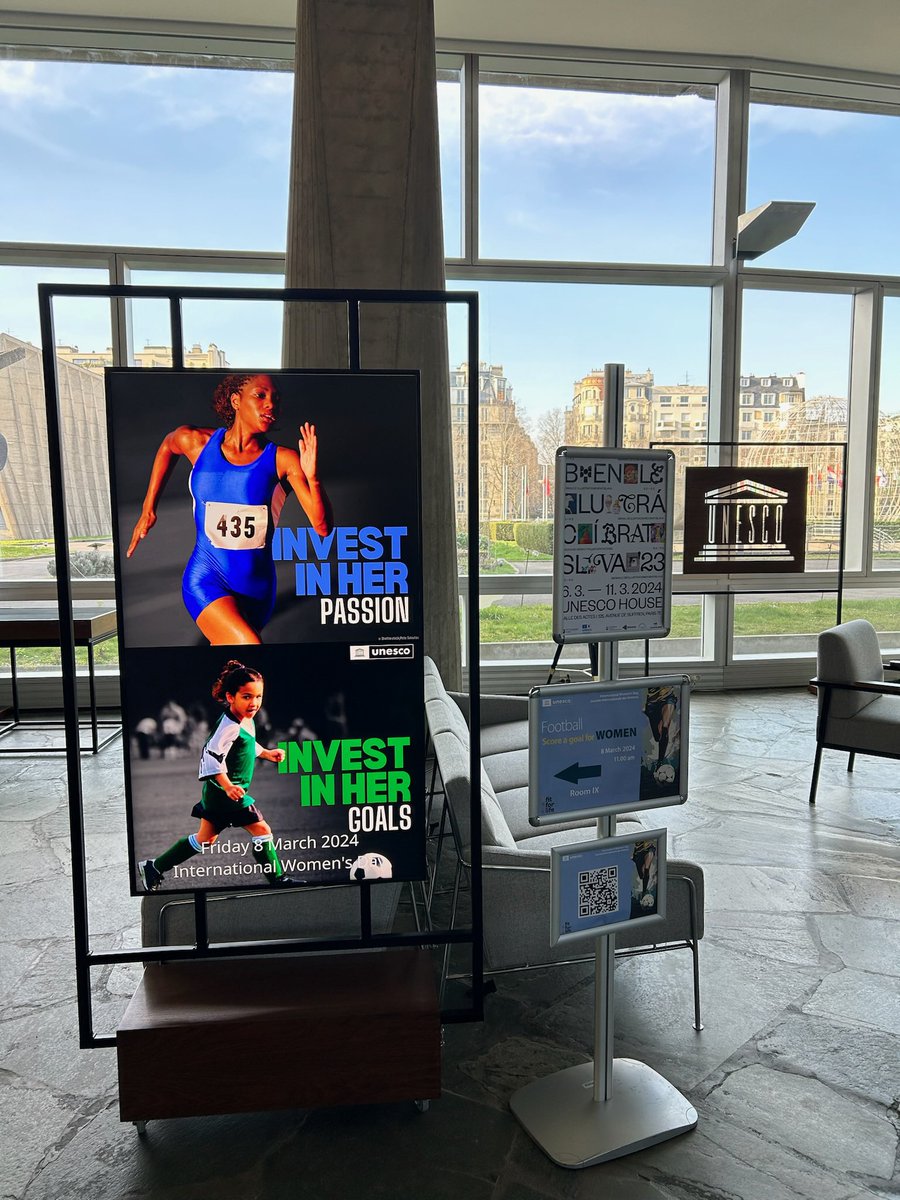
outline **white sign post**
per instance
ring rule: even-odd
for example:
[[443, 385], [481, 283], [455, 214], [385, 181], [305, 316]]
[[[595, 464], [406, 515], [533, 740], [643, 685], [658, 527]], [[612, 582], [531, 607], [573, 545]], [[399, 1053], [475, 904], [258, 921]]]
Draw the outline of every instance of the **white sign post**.
[[684, 802], [687, 795], [688, 681], [682, 677], [534, 688], [529, 698], [530, 752], [529, 808], [532, 825], [598, 815], [597, 840], [553, 848], [551, 871], [551, 944], [595, 935], [594, 1059], [529, 1083], [510, 1098], [511, 1110], [534, 1141], [561, 1167], [581, 1168], [613, 1159], [687, 1132], [698, 1124], [697, 1111], [674, 1086], [643, 1062], [613, 1056], [615, 930], [636, 921], [659, 922], [665, 912], [666, 830], [642, 830], [639, 835], [615, 836], [617, 811]]

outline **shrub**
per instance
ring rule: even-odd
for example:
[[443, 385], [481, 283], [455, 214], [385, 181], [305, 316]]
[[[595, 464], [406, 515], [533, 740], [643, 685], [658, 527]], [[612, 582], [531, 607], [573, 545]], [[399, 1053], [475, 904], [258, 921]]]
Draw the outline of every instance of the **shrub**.
[[[69, 562], [71, 578], [112, 578], [114, 574], [114, 562], [112, 554], [95, 551], [77, 551], [70, 554]], [[47, 568], [52, 577], [56, 577], [56, 563], [54, 559], [47, 563]]]
[[553, 548], [553, 521], [548, 521], [516, 522], [514, 539], [519, 546], [526, 550], [552, 556]]

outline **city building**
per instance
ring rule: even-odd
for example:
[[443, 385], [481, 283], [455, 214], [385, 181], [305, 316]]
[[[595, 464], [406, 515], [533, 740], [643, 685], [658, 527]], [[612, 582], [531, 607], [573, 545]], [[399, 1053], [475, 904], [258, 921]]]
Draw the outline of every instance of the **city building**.
[[[481, 521], [515, 521], [541, 515], [546, 488], [538, 460], [537, 450], [513, 398], [513, 389], [501, 366], [482, 362], [479, 366], [480, 494], [479, 509]], [[468, 509], [467, 469], [469, 368], [466, 362], [450, 371], [450, 402], [454, 459], [454, 490], [458, 528], [465, 528]]]
[[[41, 350], [6, 333], [0, 333], [0, 432], [8, 445], [8, 456], [0, 471], [0, 540], [53, 540], [53, 524], [50, 483], [46, 463], [47, 430]], [[58, 363], [59, 404], [62, 420], [64, 461], [73, 500], [67, 512], [70, 538], [109, 542], [111, 524], [109, 480], [106, 452], [106, 425], [103, 380], [95, 371], [59, 358]]]
[[[102, 372], [105, 367], [114, 365], [113, 347], [108, 347], [103, 351], [82, 351], [76, 346], [57, 345], [57, 356], [60, 360], [92, 370]], [[183, 360], [185, 368], [221, 369], [229, 366], [225, 353], [211, 342], [205, 351], [198, 342], [183, 349]], [[129, 365], [145, 368], [172, 367], [172, 351], [170, 346], [146, 344], [144, 348], [133, 352]]]

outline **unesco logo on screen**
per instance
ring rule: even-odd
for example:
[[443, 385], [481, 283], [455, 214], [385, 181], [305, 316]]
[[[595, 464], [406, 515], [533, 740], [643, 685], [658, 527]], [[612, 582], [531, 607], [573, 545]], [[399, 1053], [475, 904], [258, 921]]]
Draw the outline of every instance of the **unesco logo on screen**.
[[684, 572], [735, 571], [756, 572], [803, 571], [805, 567], [806, 507], [808, 484], [807, 468], [689, 468], [685, 472]]
[[414, 643], [393, 643], [381, 645], [355, 645], [350, 647], [350, 660], [359, 661], [377, 659], [385, 660], [410, 659], [414, 658]]

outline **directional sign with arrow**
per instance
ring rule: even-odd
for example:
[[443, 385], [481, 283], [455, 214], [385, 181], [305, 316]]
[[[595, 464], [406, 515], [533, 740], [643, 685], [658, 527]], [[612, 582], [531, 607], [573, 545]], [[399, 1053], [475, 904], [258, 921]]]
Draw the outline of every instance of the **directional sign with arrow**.
[[564, 769], [556, 773], [555, 777], [577, 785], [584, 779], [601, 778], [603, 768], [601, 764], [581, 766], [577, 761]]
[[586, 684], [550, 685], [533, 689], [529, 698], [529, 820], [535, 826], [681, 802], [686, 798], [687, 762], [686, 754], [688, 682], [681, 676]]

